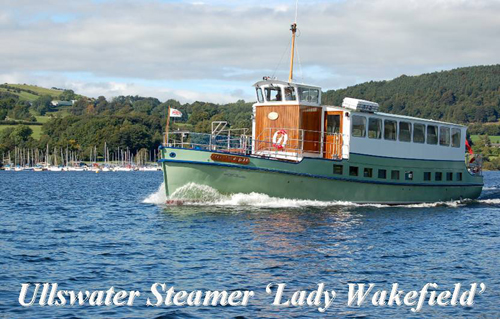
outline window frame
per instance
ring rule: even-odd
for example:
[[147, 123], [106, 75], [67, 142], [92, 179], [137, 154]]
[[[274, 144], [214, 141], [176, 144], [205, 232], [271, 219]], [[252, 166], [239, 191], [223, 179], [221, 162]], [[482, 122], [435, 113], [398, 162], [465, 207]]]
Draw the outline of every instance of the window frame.
[[[343, 175], [343, 169], [344, 165], [338, 164], [334, 164], [333, 167], [333, 174], [336, 175]], [[340, 167], [340, 173], [336, 170]]]
[[365, 167], [363, 171], [363, 177], [368, 178], [372, 178], [373, 176], [373, 168]]
[[[383, 123], [382, 119], [374, 117], [369, 117], [368, 122], [368, 126], [367, 135], [369, 139], [382, 139], [383, 131]], [[379, 136], [380, 137], [370, 137], [370, 129], [372, 120], [375, 121], [376, 121], [380, 124], [378, 126], [379, 128], [379, 132], [378, 130]], [[375, 130], [374, 132], [376, 132]]]
[[[458, 128], [451, 128], [451, 146], [455, 148], [460, 148], [461, 146], [461, 144], [462, 130]], [[458, 133], [458, 144], [459, 145], [455, 146], [454, 139], [455, 133]]]
[[[280, 86], [266, 86], [268, 87], [264, 87], [264, 95], [266, 102], [271, 102], [278, 103], [283, 102], [283, 88]], [[281, 95], [281, 100], [278, 100], [268, 99], [268, 95], [267, 92], [268, 90], [273, 91], [279, 91]]]
[[424, 172], [423, 180], [426, 181], [431, 181], [432, 179], [432, 172]]
[[[451, 131], [450, 127], [444, 126], [440, 126], [439, 129], [439, 145], [441, 146], [445, 146], [449, 147], [451, 143]], [[442, 134], [443, 130], [445, 133], [447, 130], [448, 136], [447, 134], [448, 143], [446, 144], [445, 145], [446, 141], [445, 140], [442, 144]], [[444, 135], [446, 139], [446, 132]]]
[[391, 180], [400, 180], [400, 171], [398, 170], [391, 170]]
[[[393, 141], [397, 141], [398, 137], [398, 122], [395, 120], [385, 119], [383, 125], [384, 123], [383, 132], [383, 136], [384, 140]], [[393, 122], [394, 124], [394, 130], [393, 135], [394, 133], [394, 137], [393, 139], [387, 138], [387, 132], [386, 128], [387, 126], [387, 122]]]
[[[366, 138], [367, 134], [367, 120], [366, 116], [356, 115], [352, 115], [351, 120], [351, 136], [353, 137]], [[365, 134], [361, 135], [355, 135], [354, 132], [354, 121], [355, 117], [357, 120], [357, 118], [362, 119], [363, 124], [363, 128], [364, 128], [362, 132]]]
[[[387, 179], [387, 170], [385, 169], [378, 169], [378, 178], [381, 179]], [[384, 176], [381, 176], [382, 175]]]
[[[412, 142], [412, 130], [413, 124], [412, 122], [400, 121], [398, 127], [398, 141], [403, 142]], [[409, 140], [402, 140], [401, 137], [402, 136], [401, 131], [401, 124], [404, 123], [409, 125]]]
[[[430, 145], [438, 145], [439, 143], [439, 127], [436, 125], [427, 125], [426, 130], [426, 134], [427, 144]], [[431, 143], [430, 140], [430, 136], [429, 129], [431, 128], [435, 128], [435, 143]]]
[[[359, 176], [359, 167], [357, 166], [349, 166], [349, 176], [357, 176], [355, 177]], [[352, 173], [355, 171], [355, 174]]]
[[[413, 143], [424, 144], [426, 143], [426, 125], [421, 123], [413, 123], [413, 127], [412, 132], [413, 132], [412, 137], [412, 141]], [[415, 138], [416, 131], [415, 128], [418, 127], [423, 127], [422, 135], [423, 139], [423, 141], [416, 141]]]
[[264, 94], [262, 90], [262, 88], [258, 87], [256, 89], [257, 99], [258, 103], [264, 103], [265, 101]]

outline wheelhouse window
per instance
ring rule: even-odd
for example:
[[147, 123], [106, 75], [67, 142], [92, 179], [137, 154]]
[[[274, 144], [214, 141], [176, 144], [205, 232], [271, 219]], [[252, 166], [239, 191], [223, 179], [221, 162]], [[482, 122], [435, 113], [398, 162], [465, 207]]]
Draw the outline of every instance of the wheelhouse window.
[[414, 124], [413, 137], [413, 142], [416, 143], [425, 143], [425, 125], [423, 124]]
[[382, 121], [381, 119], [373, 118], [369, 118], [368, 137], [374, 139], [381, 139], [382, 131]]
[[440, 127], [439, 140], [439, 144], [443, 146], [450, 146], [450, 128], [448, 127]]
[[268, 87], [266, 89], [265, 87], [265, 92], [266, 100], [269, 102], [275, 102], [282, 101], [281, 87]]
[[287, 87], [285, 89], [284, 87], [285, 99], [287, 101], [296, 101], [295, 87]]
[[299, 94], [299, 99], [301, 102], [318, 103], [319, 103], [319, 91], [320, 90], [311, 88], [300, 87], [298, 88]]
[[411, 142], [411, 130], [412, 126], [410, 122], [399, 122], [399, 141], [406, 142]]
[[442, 181], [442, 172], [436, 172], [435, 175], [435, 181]]
[[438, 134], [437, 136], [438, 131], [437, 130], [437, 126], [429, 125], [427, 127], [427, 144], [433, 144], [433, 145], [437, 144], [438, 140]]
[[353, 117], [352, 115], [352, 131], [351, 133], [353, 137], [365, 137], [366, 135], [366, 117], [354, 115]]
[[424, 172], [424, 181], [431, 181], [431, 172]]
[[451, 132], [451, 136], [452, 146], [458, 148], [460, 147], [461, 143], [461, 130], [456, 128], [452, 128]]
[[257, 99], [259, 103], [263, 103], [264, 102], [264, 98], [263, 93], [261, 88], [256, 88]]
[[392, 120], [385, 120], [384, 123], [384, 139], [387, 140], [396, 140], [397, 136], [397, 122]]

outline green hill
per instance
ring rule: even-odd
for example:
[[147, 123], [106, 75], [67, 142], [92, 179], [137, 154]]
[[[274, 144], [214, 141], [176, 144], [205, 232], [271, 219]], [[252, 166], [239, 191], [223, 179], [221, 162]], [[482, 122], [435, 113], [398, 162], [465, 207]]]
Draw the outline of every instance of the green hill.
[[364, 99], [379, 103], [381, 111], [398, 114], [467, 124], [474, 123], [497, 122], [500, 116], [500, 65], [469, 67], [414, 76], [403, 75], [393, 80], [387, 81], [372, 81], [343, 89], [327, 91], [323, 95], [323, 103], [333, 105], [340, 105], [344, 97], [350, 97]]
[[4, 92], [12, 94], [18, 97], [19, 100], [33, 102], [41, 96], [45, 95], [49, 95], [56, 99], [62, 94], [63, 90], [47, 89], [48, 88], [39, 87], [34, 85], [20, 84], [9, 84], [5, 83], [0, 85], [0, 92]]

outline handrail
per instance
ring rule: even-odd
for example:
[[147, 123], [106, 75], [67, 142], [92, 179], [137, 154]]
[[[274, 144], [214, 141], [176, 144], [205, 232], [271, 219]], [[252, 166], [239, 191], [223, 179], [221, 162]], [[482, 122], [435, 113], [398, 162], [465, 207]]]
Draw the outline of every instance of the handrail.
[[[228, 130], [227, 135], [216, 135], [205, 133], [197, 133], [185, 131], [169, 132], [169, 137], [166, 146], [170, 146], [195, 149], [200, 149], [258, 156], [262, 157], [298, 161], [302, 159], [305, 153], [323, 156], [329, 147], [333, 157], [337, 159], [342, 158], [343, 134], [325, 134], [319, 131], [296, 129], [265, 128], [256, 140], [245, 134], [234, 134], [238, 129], [231, 129], [232, 133]], [[287, 141], [281, 146], [274, 143], [272, 137], [275, 131], [284, 130], [289, 134]], [[320, 150], [308, 149], [303, 148], [309, 143], [317, 143], [321, 145]], [[333, 142], [326, 142], [326, 136], [333, 136]], [[246, 129], [239, 130], [246, 133]], [[310, 132], [316, 135], [311, 137]]]

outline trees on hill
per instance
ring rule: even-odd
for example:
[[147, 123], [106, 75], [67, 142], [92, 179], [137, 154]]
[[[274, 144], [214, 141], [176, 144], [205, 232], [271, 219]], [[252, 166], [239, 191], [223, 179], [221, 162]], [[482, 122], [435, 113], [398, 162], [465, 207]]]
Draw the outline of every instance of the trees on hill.
[[474, 123], [496, 122], [500, 117], [500, 65], [462, 68], [449, 71], [438, 72], [416, 76], [402, 76], [390, 81], [369, 82], [342, 89], [329, 91], [323, 94], [323, 102], [327, 104], [340, 105], [344, 97], [351, 97], [369, 100], [379, 103], [382, 111], [392, 113], [462, 123]]

